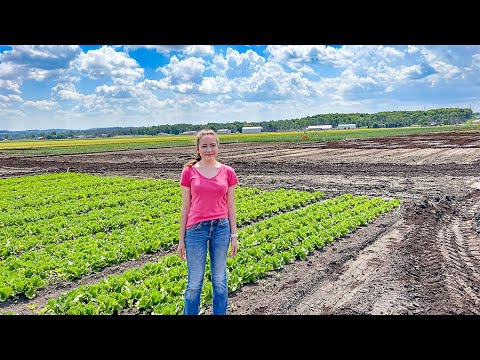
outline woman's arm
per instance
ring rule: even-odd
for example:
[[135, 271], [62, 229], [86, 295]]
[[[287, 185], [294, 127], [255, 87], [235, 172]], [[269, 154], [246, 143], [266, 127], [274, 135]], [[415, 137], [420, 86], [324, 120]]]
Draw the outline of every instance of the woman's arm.
[[181, 186], [182, 194], [182, 203], [180, 219], [179, 244], [178, 242], [178, 254], [181, 260], [185, 260], [186, 258], [185, 243], [185, 239], [186, 227], [188, 216], [188, 212], [190, 208], [190, 199], [191, 201], [190, 187]]
[[236, 235], [231, 237], [231, 249], [230, 256], [235, 256], [238, 250], [238, 237], [236, 213], [235, 198], [235, 185], [229, 187], [227, 194], [228, 215], [230, 227], [231, 234]]

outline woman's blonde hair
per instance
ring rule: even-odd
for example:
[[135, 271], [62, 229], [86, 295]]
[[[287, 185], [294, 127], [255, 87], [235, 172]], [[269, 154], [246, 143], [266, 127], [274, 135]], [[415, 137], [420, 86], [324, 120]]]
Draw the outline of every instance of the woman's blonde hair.
[[217, 146], [219, 145], [219, 140], [218, 136], [214, 130], [210, 129], [203, 129], [199, 131], [198, 131], [196, 135], [196, 148], [197, 152], [194, 159], [185, 164], [184, 167], [188, 166], [192, 166], [197, 163], [202, 159], [198, 151], [199, 149], [199, 144], [200, 140], [203, 136], [210, 135], [214, 136], [216, 140]]

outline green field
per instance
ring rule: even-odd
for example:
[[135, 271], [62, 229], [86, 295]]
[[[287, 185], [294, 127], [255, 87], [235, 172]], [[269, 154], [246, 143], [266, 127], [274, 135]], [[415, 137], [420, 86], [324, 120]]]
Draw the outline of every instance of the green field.
[[[158, 259], [106, 277], [96, 284], [79, 285], [50, 299], [45, 308], [35, 310], [36, 313], [58, 314], [116, 314], [126, 309], [137, 309], [145, 314], [181, 314], [187, 275], [186, 263], [179, 260], [174, 250], [178, 240], [181, 200], [181, 192], [177, 181], [170, 180], [111, 177], [68, 172], [64, 173], [25, 176], [0, 179], [0, 299], [0, 305], [5, 301], [11, 302], [21, 297], [31, 299], [30, 309], [34, 310], [38, 290], [67, 284], [121, 263], [138, 260], [144, 255], [163, 251]], [[386, 199], [344, 194], [325, 200], [323, 193], [280, 188], [270, 191], [241, 185], [236, 189], [240, 242], [238, 256], [227, 260], [230, 293], [245, 284], [255, 282], [271, 271], [297, 260], [305, 260], [308, 254], [351, 232], [401, 204], [399, 199]], [[212, 286], [207, 274], [202, 300], [202, 306], [211, 302]], [[13, 314], [0, 306], [1, 314]]]

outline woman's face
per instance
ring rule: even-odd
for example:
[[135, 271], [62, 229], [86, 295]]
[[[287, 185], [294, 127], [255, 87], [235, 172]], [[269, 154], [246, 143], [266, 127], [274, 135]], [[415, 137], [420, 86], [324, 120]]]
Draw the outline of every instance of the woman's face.
[[217, 157], [218, 153], [218, 145], [215, 136], [211, 135], [205, 135], [200, 138], [197, 151], [203, 159], [214, 159]]

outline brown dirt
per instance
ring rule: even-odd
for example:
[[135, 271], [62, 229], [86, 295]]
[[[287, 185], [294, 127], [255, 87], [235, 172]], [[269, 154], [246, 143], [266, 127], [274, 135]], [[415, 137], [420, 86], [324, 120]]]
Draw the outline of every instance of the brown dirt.
[[[286, 188], [324, 191], [327, 198], [344, 193], [399, 198], [403, 201], [399, 208], [351, 234], [308, 256], [306, 260], [288, 265], [253, 284], [245, 285], [230, 296], [230, 314], [480, 314], [480, 132], [455, 132], [366, 139], [355, 139], [331, 142], [240, 144], [221, 144], [221, 161], [235, 167], [241, 184], [267, 189]], [[63, 171], [75, 171], [96, 174], [131, 176], [141, 178], [163, 178], [178, 179], [183, 164], [193, 156], [193, 147], [173, 147], [169, 148], [87, 154], [44, 156], [14, 155], [0, 155], [0, 177], [5, 177]], [[32, 305], [39, 309], [50, 298], [79, 284], [96, 282], [103, 277], [154, 260], [164, 254], [160, 252], [109, 268], [71, 283], [53, 285], [39, 291], [35, 300], [19, 299], [0, 304], [0, 312], [11, 311], [23, 314], [33, 314]], [[130, 310], [124, 314], [136, 313]]]

